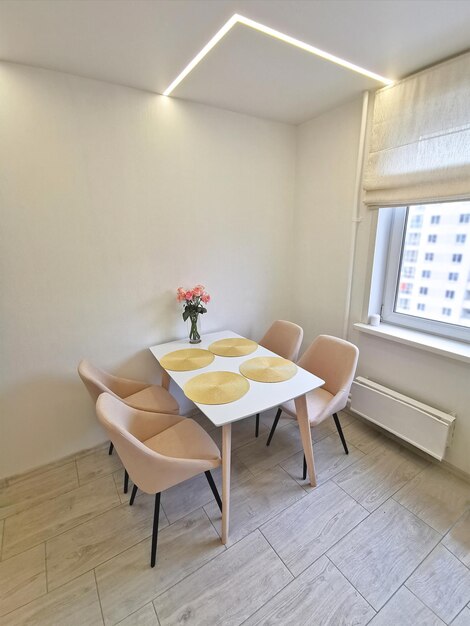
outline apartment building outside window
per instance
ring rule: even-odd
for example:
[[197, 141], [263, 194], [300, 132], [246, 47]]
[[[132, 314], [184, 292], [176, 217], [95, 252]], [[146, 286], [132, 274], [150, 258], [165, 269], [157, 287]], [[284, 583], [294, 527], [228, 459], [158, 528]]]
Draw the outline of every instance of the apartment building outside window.
[[[387, 267], [382, 297], [382, 317], [384, 321], [454, 338], [470, 341], [470, 200], [464, 201], [440, 203], [383, 209], [379, 212], [379, 225], [383, 216], [389, 223]], [[426, 267], [430, 262], [433, 267], [432, 271]], [[459, 263], [459, 272], [453, 269]], [[453, 307], [446, 305], [451, 299]], [[421, 301], [422, 296], [426, 296], [426, 302]]]

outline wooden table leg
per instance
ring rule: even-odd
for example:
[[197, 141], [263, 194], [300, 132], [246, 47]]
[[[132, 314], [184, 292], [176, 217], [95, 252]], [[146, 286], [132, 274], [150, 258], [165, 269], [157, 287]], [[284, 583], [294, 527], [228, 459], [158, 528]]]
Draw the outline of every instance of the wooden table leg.
[[312, 442], [311, 431], [309, 422], [305, 395], [295, 398], [295, 403], [297, 418], [307, 465], [308, 474], [311, 486], [316, 487], [316, 479], [314, 461]]
[[229, 528], [230, 502], [230, 483], [231, 461], [231, 423], [223, 425], [222, 430], [222, 543], [225, 544], [228, 542]]
[[163, 370], [162, 375], [162, 379], [161, 384], [164, 389], [169, 390], [170, 382], [170, 376], [166, 370]]

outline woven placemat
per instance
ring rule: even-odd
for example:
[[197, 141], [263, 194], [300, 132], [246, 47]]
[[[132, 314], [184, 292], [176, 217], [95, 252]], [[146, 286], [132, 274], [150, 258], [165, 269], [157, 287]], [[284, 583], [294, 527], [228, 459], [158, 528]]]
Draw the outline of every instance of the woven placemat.
[[243, 338], [228, 338], [226, 339], [219, 340], [209, 345], [208, 350], [219, 356], [234, 357], [245, 356], [252, 353], [257, 349], [258, 345], [257, 343], [251, 340]]
[[168, 353], [161, 358], [160, 363], [164, 369], [172, 371], [188, 371], [200, 369], [210, 364], [215, 358], [213, 354], [207, 350], [195, 348], [187, 348]]
[[193, 401], [202, 404], [224, 404], [232, 402], [241, 398], [247, 393], [250, 387], [248, 380], [239, 374], [225, 371], [219, 371], [215, 372], [208, 372], [194, 377], [187, 382], [183, 388], [186, 396]]
[[297, 373], [297, 366], [291, 361], [278, 357], [256, 357], [242, 363], [239, 368], [240, 372], [246, 377], [252, 380], [260, 382], [267, 382], [272, 383], [285, 381], [290, 379]]

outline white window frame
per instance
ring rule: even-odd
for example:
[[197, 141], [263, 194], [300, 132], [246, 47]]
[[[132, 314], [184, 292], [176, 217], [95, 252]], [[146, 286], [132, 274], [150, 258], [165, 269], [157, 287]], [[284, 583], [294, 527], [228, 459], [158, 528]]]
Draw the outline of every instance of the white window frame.
[[[382, 249], [381, 255], [387, 254], [379, 263], [385, 263], [385, 270], [382, 288], [382, 304], [380, 314], [383, 322], [416, 330], [429, 334], [443, 336], [451, 339], [470, 342], [470, 329], [457, 325], [445, 322], [436, 321], [408, 314], [394, 312], [395, 304], [399, 296], [399, 276], [402, 259], [406, 229], [407, 207], [381, 208], [379, 214], [379, 224], [382, 219], [382, 237], [388, 238], [388, 248]], [[374, 261], [374, 265], [377, 261], [377, 247]]]

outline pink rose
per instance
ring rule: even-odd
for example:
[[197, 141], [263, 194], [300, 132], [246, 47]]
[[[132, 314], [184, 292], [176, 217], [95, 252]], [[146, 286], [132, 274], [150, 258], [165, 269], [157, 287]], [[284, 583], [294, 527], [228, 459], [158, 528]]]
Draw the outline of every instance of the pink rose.
[[180, 287], [180, 288], [177, 289], [177, 300], [180, 302], [184, 300], [185, 298], [185, 293], [186, 293], [184, 289]]
[[201, 296], [201, 301], [205, 304], [209, 303], [211, 298], [209, 294], [205, 293]]
[[193, 292], [194, 296], [199, 297], [203, 294], [203, 289], [200, 288], [200, 286], [196, 286], [193, 290]]
[[185, 299], [188, 300], [192, 300], [193, 296], [193, 291], [189, 290], [185, 293]]

